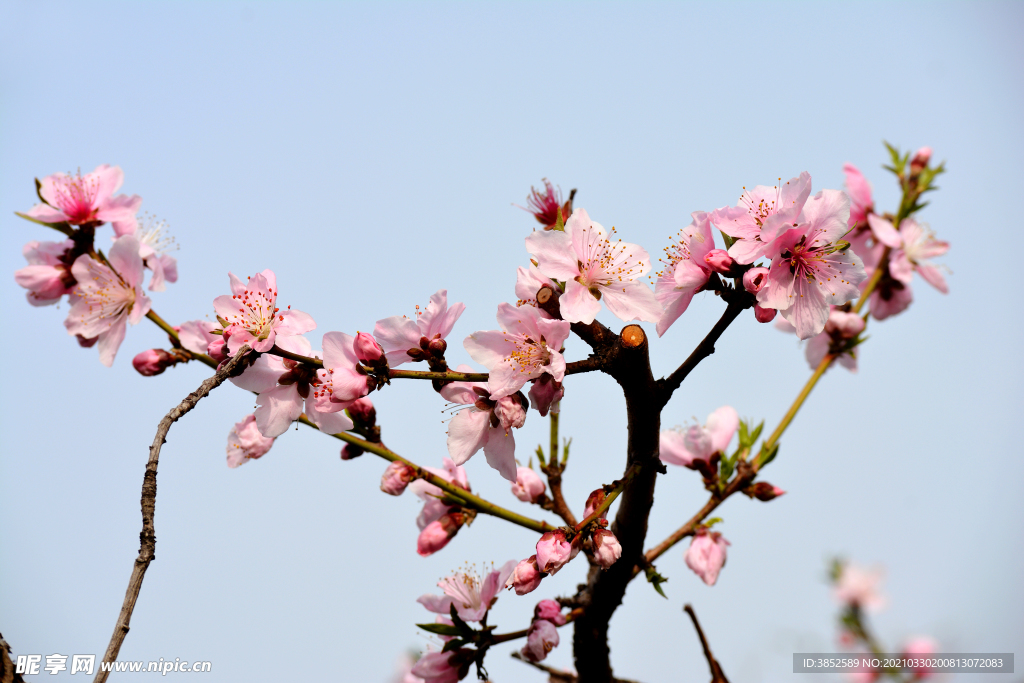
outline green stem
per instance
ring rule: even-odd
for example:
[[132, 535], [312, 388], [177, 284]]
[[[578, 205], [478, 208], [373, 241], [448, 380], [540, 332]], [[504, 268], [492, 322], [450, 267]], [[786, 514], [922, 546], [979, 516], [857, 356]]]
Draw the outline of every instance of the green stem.
[[768, 449], [775, 445], [794, 418], [816, 384], [834, 360], [835, 356], [831, 354], [826, 354], [790, 407], [774, 431], [763, 444], [762, 450]]
[[550, 462], [554, 464], [559, 462], [558, 457], [559, 429], [559, 413], [554, 412], [550, 412]]
[[[373, 443], [344, 432], [330, 435], [391, 462], [401, 462], [416, 470], [417, 477], [425, 480], [441, 489], [466, 506], [474, 509], [481, 513], [497, 517], [539, 533], [544, 533], [556, 528], [545, 522], [532, 519], [503, 508], [458, 487], [397, 454], [378, 443]], [[316, 425], [304, 415], [300, 415], [297, 421], [318, 430]]]
[[400, 370], [391, 369], [389, 372], [389, 379], [413, 379], [436, 380], [444, 380], [470, 382], [487, 382], [489, 375], [486, 373], [465, 373], [450, 371], [443, 372]]
[[621, 480], [617, 481], [611, 491], [608, 492], [605, 498], [592, 514], [575, 526], [576, 531], [580, 531], [586, 528], [591, 523], [598, 519], [607, 511], [614, 500], [620, 495], [624, 488], [636, 475], [641, 470], [640, 466], [633, 464], [627, 471]]

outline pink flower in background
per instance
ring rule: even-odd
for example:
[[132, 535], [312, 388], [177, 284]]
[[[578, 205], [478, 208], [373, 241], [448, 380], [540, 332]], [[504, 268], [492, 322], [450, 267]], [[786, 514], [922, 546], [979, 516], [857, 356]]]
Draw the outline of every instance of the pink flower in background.
[[537, 562], [537, 555], [532, 556], [518, 563], [508, 578], [505, 585], [506, 589], [514, 589], [517, 595], [524, 595], [533, 591], [539, 586], [541, 581], [547, 574], [540, 571]]
[[[257, 393], [255, 417], [257, 425], [264, 436], [276, 437], [284, 433], [303, 412], [303, 407], [307, 416], [323, 433], [334, 434], [352, 429], [354, 423], [342, 412], [322, 412], [316, 405], [315, 391], [318, 381], [315, 367], [269, 354], [263, 354], [238, 377], [230, 379], [237, 387]], [[279, 347], [285, 351], [309, 357], [312, 353], [309, 341], [301, 336], [279, 336], [276, 341]]]
[[[822, 332], [809, 340], [806, 349], [806, 358], [810, 367], [816, 369], [826, 354], [833, 348], [841, 348], [847, 342], [856, 338], [865, 329], [865, 322], [859, 315], [851, 312], [846, 312], [833, 308]], [[835, 360], [852, 372], [857, 372], [857, 350], [855, 348], [844, 352]]]
[[118, 238], [111, 250], [107, 260], [116, 271], [87, 255], [78, 256], [70, 271], [78, 283], [70, 297], [72, 305], [64, 324], [69, 334], [87, 339], [98, 338], [100, 359], [104, 365], [110, 367], [125, 336], [127, 323], [137, 324], [149, 310], [151, 302], [142, 290], [143, 265], [138, 253], [138, 242], [133, 236]]
[[533, 621], [528, 630], [526, 645], [521, 649], [521, 654], [527, 661], [538, 662], [546, 658], [547, 654], [559, 644], [559, 637], [556, 626], [547, 620], [542, 619]]
[[405, 490], [410, 482], [416, 477], [416, 473], [415, 469], [400, 461], [392, 461], [387, 467], [381, 479], [380, 489], [387, 494], [395, 496], [401, 495]]
[[872, 189], [870, 184], [857, 167], [850, 163], [845, 163], [843, 168], [846, 178], [845, 182], [847, 193], [851, 199], [851, 205], [849, 221], [849, 226], [864, 225], [868, 219], [868, 214], [873, 213], [873, 207]]
[[377, 321], [373, 335], [385, 351], [389, 366], [396, 367], [404, 363], [422, 360], [423, 356], [415, 357], [407, 352], [411, 349], [423, 350], [420, 342], [425, 339], [429, 342], [436, 339], [442, 340], [446, 338], [465, 309], [464, 303], [455, 303], [449, 308], [447, 304], [447, 291], [443, 289], [431, 296], [430, 302], [424, 311], [420, 313], [418, 305], [415, 319], [410, 319], [404, 316], [393, 316]]
[[[932, 638], [925, 636], [913, 637], [905, 643], [901, 652], [905, 656], [911, 658], [924, 658], [925, 660], [938, 651], [939, 645], [937, 641]], [[920, 680], [933, 675], [934, 671], [933, 667], [923, 666], [912, 667], [915, 680]]]
[[465, 522], [465, 518], [462, 512], [453, 511], [444, 513], [437, 519], [427, 524], [422, 530], [417, 540], [417, 553], [421, 556], [426, 557], [444, 548], [450, 540], [454, 537]]
[[859, 293], [858, 285], [866, 278], [862, 260], [848, 250], [841, 250], [834, 244], [846, 232], [849, 213], [849, 198], [845, 193], [834, 190], [823, 190], [805, 203], [799, 227], [787, 230], [773, 242], [767, 252], [772, 262], [767, 284], [756, 296], [761, 307], [777, 309], [796, 329], [799, 339], [806, 339], [821, 332], [828, 318], [831, 305], [841, 305], [857, 297]]
[[769, 273], [769, 269], [762, 267], [754, 267], [746, 271], [742, 277], [742, 284], [747, 292], [753, 294], [757, 294], [764, 286], [767, 282], [767, 277]]
[[179, 327], [179, 342], [183, 348], [194, 353], [205, 354], [209, 353], [209, 345], [216, 341], [222, 341], [222, 335], [213, 334], [213, 330], [220, 330], [220, 325], [211, 321], [203, 320], [195, 320], [182, 323]]
[[560, 529], [544, 533], [536, 545], [536, 560], [538, 568], [544, 573], [553, 575], [574, 557], [577, 550], [567, 541], [565, 533]]
[[255, 351], [264, 352], [272, 348], [278, 335], [285, 336], [300, 335], [315, 329], [316, 325], [312, 318], [304, 312], [290, 310], [282, 311], [276, 306], [278, 292], [275, 274], [269, 269], [250, 277], [243, 291], [238, 292], [237, 278], [232, 275], [232, 295], [221, 295], [214, 300], [214, 308], [219, 318], [225, 321], [225, 330], [231, 333], [227, 348], [232, 356], [242, 345], [249, 344]]
[[[529, 305], [535, 307], [539, 307], [536, 298], [537, 293], [543, 286], [548, 286], [554, 291], [560, 291], [559, 286], [540, 272], [535, 265], [531, 264], [529, 268], [518, 267], [517, 272], [517, 278], [515, 292], [518, 299], [517, 306]], [[541, 316], [547, 318], [552, 317], [545, 311], [539, 309]]]
[[853, 606], [869, 611], [877, 611], [885, 607], [886, 601], [879, 591], [879, 586], [883, 578], [884, 572], [879, 569], [869, 570], [853, 563], [845, 563], [842, 567], [833, 592], [835, 599], [842, 604]]
[[560, 311], [563, 319], [569, 322], [592, 323], [603, 302], [614, 315], [625, 321], [638, 320], [656, 322], [662, 317], [662, 309], [652, 291], [639, 279], [650, 270], [649, 254], [638, 245], [618, 241], [614, 243], [601, 225], [591, 221], [586, 211], [578, 207], [566, 223], [565, 231], [536, 231], [526, 238], [527, 250], [537, 259], [539, 271], [546, 276], [566, 283], [565, 293], [560, 297]]
[[765, 254], [769, 245], [787, 230], [795, 226], [811, 191], [811, 176], [804, 171], [799, 177], [793, 178], [781, 187], [757, 186], [751, 191], [745, 189], [736, 206], [716, 209], [709, 218], [721, 231], [737, 239], [727, 253], [742, 265], [752, 263]]
[[123, 170], [104, 164], [84, 176], [79, 171], [76, 175], [58, 173], [45, 177], [40, 181], [39, 194], [45, 203], [34, 206], [26, 215], [45, 223], [59, 223], [66, 222], [74, 225], [111, 223], [119, 235], [133, 232], [136, 222], [136, 216], [142, 201], [140, 196], [113, 195], [123, 183]]
[[447, 652], [428, 652], [423, 655], [410, 670], [411, 675], [421, 678], [426, 683], [456, 683], [460, 679], [457, 665], [453, 666], [451, 659], [459, 652], [456, 650]]
[[692, 223], [680, 231], [675, 244], [664, 249], [668, 260], [655, 285], [655, 297], [665, 311], [655, 327], [660, 337], [677, 320], [688, 307], [694, 294], [705, 286], [712, 272], [705, 258], [714, 248], [713, 235], [711, 231], [710, 214], [702, 211], [692, 212]]
[[[461, 513], [454, 513], [455, 509], [443, 503], [441, 499], [445, 494], [440, 488], [423, 479], [418, 479], [410, 483], [409, 489], [425, 503], [416, 520], [417, 525], [421, 532], [418, 540], [417, 549], [420, 555], [426, 556], [442, 548], [457, 532], [464, 520]], [[445, 457], [443, 461], [443, 468], [424, 467], [424, 469], [465, 490], [470, 491], [465, 469], [457, 465], [449, 458]]]
[[516, 479], [511, 488], [512, 492], [519, 500], [529, 503], [535, 502], [546, 492], [546, 486], [542, 478], [532, 468], [517, 467], [516, 472]]
[[235, 424], [228, 436], [227, 449], [227, 463], [229, 467], [235, 468], [252, 459], [258, 459], [270, 451], [275, 439], [266, 437], [261, 434], [256, 424], [256, 420], [254, 414], [249, 414], [240, 422]]
[[564, 388], [562, 384], [554, 379], [552, 375], [543, 374], [538, 378], [533, 380], [528, 394], [530, 401], [531, 407], [538, 411], [542, 417], [547, 416], [548, 412], [558, 413], [560, 409], [560, 401], [564, 396]]
[[148, 216], [143, 218], [142, 225], [132, 226], [130, 230], [120, 229], [115, 225], [115, 233], [119, 235], [126, 234], [133, 234], [140, 242], [140, 255], [143, 259], [146, 267], [153, 272], [148, 289], [152, 291], [165, 291], [167, 282], [173, 283], [177, 281], [177, 260], [165, 252], [177, 249], [174, 238], [168, 235], [166, 222]]
[[666, 463], [696, 469], [695, 462], [699, 460], [708, 463], [715, 452], [724, 453], [739, 425], [738, 413], [730, 406], [723, 406], [711, 413], [704, 426], [694, 425], [684, 430], [665, 430], [660, 433], [660, 459]]
[[[540, 224], [547, 230], [551, 230], [557, 223], [560, 211], [563, 205], [560, 191], [553, 187], [550, 181], [543, 178], [544, 190], [539, 191], [531, 186], [531, 194], [527, 197], [528, 207], [519, 207], [531, 213]], [[561, 215], [566, 216], [567, 211]]]
[[144, 376], [153, 376], [161, 374], [169, 367], [179, 362], [179, 359], [162, 349], [151, 349], [139, 353], [133, 359], [132, 363], [137, 372]]
[[531, 379], [535, 379], [546, 373], [560, 383], [564, 379], [565, 361], [560, 351], [570, 331], [569, 322], [541, 317], [539, 310], [532, 307], [516, 308], [506, 303], [498, 305], [497, 319], [502, 331], [477, 331], [464, 340], [464, 346], [474, 360], [489, 369], [488, 387], [491, 399], [495, 400], [516, 393]]
[[505, 584], [517, 564], [515, 560], [510, 560], [501, 567], [481, 577], [471, 568], [453, 574], [441, 580], [437, 584], [444, 592], [444, 596], [423, 595], [417, 601], [430, 611], [447, 616], [450, 611], [450, 606], [454, 605], [460, 618], [466, 621], [480, 621], [491, 607], [499, 591]]
[[324, 368], [317, 372], [319, 385], [314, 393], [317, 410], [326, 413], [335, 413], [346, 409], [355, 401], [365, 396], [373, 389], [374, 383], [371, 377], [361, 370], [362, 364], [356, 354], [353, 337], [342, 332], [328, 332], [323, 335], [324, 356], [323, 360]]
[[692, 570], [709, 586], [714, 585], [727, 558], [727, 547], [731, 544], [718, 532], [711, 532], [704, 528], [700, 528], [693, 539], [684, 559], [688, 567]]
[[75, 244], [71, 239], [60, 242], [46, 242], [32, 241], [23, 246], [23, 254], [29, 265], [15, 272], [15, 282], [27, 290], [26, 297], [29, 303], [34, 306], [42, 306], [57, 303], [63, 295], [68, 294], [75, 285], [75, 280], [70, 271], [70, 266], [63, 260]]
[[562, 613], [562, 607], [557, 601], [546, 599], [538, 602], [534, 611], [534, 620], [547, 620], [557, 626], [563, 625], [567, 623], [567, 619]]
[[593, 532], [594, 559], [602, 569], [608, 569], [620, 558], [622, 550], [620, 543], [612, 532], [605, 529], [599, 529]]
[[[901, 221], [899, 232], [899, 247], [892, 252], [889, 263], [889, 271], [893, 278], [906, 285], [910, 283], [914, 271], [918, 272], [927, 282], [944, 294], [948, 292], [948, 286], [939, 267], [931, 263], [930, 259], [944, 254], [951, 248], [948, 242], [936, 240], [934, 233], [910, 218]], [[891, 227], [891, 222], [880, 220]]]

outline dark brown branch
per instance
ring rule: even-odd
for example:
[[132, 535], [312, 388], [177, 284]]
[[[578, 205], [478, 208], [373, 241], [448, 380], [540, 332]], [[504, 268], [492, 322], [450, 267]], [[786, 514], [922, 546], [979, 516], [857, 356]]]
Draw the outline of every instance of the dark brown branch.
[[[140, 550], [135, 562], [122, 607], [111, 639], [102, 662], [112, 662], [116, 660], [125, 637], [130, 629], [130, 621], [146, 570], [155, 557], [155, 532], [154, 521], [157, 487], [156, 478], [160, 452], [172, 424], [193, 409], [199, 401], [230, 377], [243, 362], [243, 358], [251, 349], [244, 345], [236, 355], [212, 376], [205, 380], [198, 389], [190, 394], [160, 421], [150, 452], [142, 486], [141, 503], [143, 524], [140, 536]], [[107, 679], [109, 672], [100, 667], [93, 683], [102, 683]]]
[[10, 656], [11, 649], [8, 643], [3, 638], [0, 633], [0, 683], [25, 683], [23, 678], [20, 673], [16, 673], [16, 667]]
[[684, 362], [669, 376], [658, 381], [659, 399], [662, 406], [666, 405], [673, 393], [681, 384], [687, 376], [702, 360], [715, 352], [715, 344], [727, 328], [739, 315], [743, 310], [749, 306], [749, 302], [740, 299], [729, 304], [720, 319]]
[[720, 665], [714, 657], [694, 611], [689, 603], [684, 606], [684, 611], [690, 616], [701, 643], [705, 657], [708, 662], [711, 672], [712, 678], [711, 683], [728, 683], [728, 680], [724, 674]]

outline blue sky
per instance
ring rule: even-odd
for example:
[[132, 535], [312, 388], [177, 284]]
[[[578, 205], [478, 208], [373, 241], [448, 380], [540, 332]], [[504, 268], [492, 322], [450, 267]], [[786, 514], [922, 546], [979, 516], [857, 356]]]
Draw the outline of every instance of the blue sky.
[[[949, 167], [921, 218], [950, 243], [948, 296], [917, 282], [910, 311], [871, 328], [858, 375], [832, 369], [798, 417], [765, 477], [790, 493], [769, 504], [733, 499], [720, 510], [731, 553], [718, 585], [708, 589], [683, 565], [681, 547], [660, 560], [668, 601], [640, 582], [631, 587], [611, 629], [612, 660], [619, 675], [648, 682], [706, 675], [698, 643], [680, 606], [692, 601], [732, 680], [788, 680], [792, 652], [835, 649], [834, 607], [824, 580], [826, 559], [836, 554], [887, 567], [888, 609], [873, 619], [879, 636], [893, 647], [909, 635], [932, 634], [948, 652], [1024, 651], [1019, 422], [1022, 372], [1014, 248], [1024, 143], [1020, 3], [197, 3], [0, 2], [0, 263], [9, 274], [23, 265], [20, 246], [47, 233], [12, 215], [34, 203], [32, 177], [111, 162], [126, 170], [124, 191], [144, 196], [144, 209], [168, 221], [180, 248], [180, 282], [153, 297], [154, 309], [173, 323], [205, 316], [233, 273], [275, 269], [283, 302], [313, 315], [321, 332], [368, 330], [379, 317], [410, 313], [440, 287], [468, 307], [449, 344], [452, 364], [469, 361], [458, 340], [474, 330], [493, 328], [496, 303], [509, 300], [532, 218], [514, 207], [543, 176], [570, 189], [592, 217], [656, 254], [694, 212], [734, 203], [741, 188], [811, 172], [816, 189], [841, 187], [843, 162], [857, 164], [873, 182], [879, 207], [895, 207], [897, 189], [883, 170], [883, 138], [908, 149], [928, 144]], [[210, 660], [220, 682], [275, 678], [385, 681], [398, 654], [426, 643], [413, 624], [428, 618], [415, 599], [462, 562], [501, 562], [531, 554], [532, 534], [482, 518], [431, 559], [414, 555], [416, 501], [378, 493], [382, 460], [339, 461], [336, 442], [306, 430], [286, 433], [265, 458], [234, 471], [223, 465], [226, 432], [253, 407], [249, 395], [224, 387], [173, 429], [161, 460], [157, 557], [147, 575], [121, 658]], [[11, 278], [0, 293], [5, 329], [0, 348], [9, 361], [0, 398], [1, 615], [14, 653], [103, 653], [137, 552], [140, 477], [157, 420], [206, 376], [204, 367], [178, 367], [157, 378], [140, 378], [129, 365], [133, 354], [165, 342], [152, 324], [132, 328], [112, 370], [64, 335], [65, 308], [33, 309]], [[774, 426], [810, 372], [795, 340], [745, 316], [724, 335], [716, 354], [695, 371], [662, 415], [665, 426], [703, 418], [723, 403]], [[562, 424], [573, 439], [566, 495], [580, 509], [588, 492], [622, 473], [624, 402], [611, 379], [587, 375], [568, 383]], [[386, 444], [420, 463], [436, 465], [446, 452], [440, 402], [427, 386], [401, 384], [375, 397]], [[722, 302], [705, 294], [651, 350], [656, 375], [670, 372], [719, 317]], [[705, 494], [693, 472], [673, 470], [659, 482], [649, 539], [660, 540], [701, 506]], [[492, 615], [503, 631], [524, 627], [536, 599], [572, 593], [584, 569], [569, 567], [528, 598], [503, 595]], [[507, 506], [521, 506], [479, 457], [467, 465], [474, 490]], [[507, 646], [493, 651], [487, 666], [495, 681], [530, 680]], [[545, 438], [546, 423], [533, 414], [517, 438], [523, 456]], [[549, 661], [570, 665], [569, 633]], [[569, 360], [585, 357], [575, 339], [566, 347]]]

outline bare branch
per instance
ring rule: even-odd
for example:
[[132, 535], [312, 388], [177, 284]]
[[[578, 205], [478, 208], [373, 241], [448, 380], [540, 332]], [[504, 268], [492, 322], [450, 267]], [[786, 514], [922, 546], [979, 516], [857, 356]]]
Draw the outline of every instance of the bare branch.
[[[230, 377], [243, 362], [243, 358], [250, 350], [250, 346], [243, 346], [236, 355], [167, 414], [159, 423], [147, 463], [142, 487], [141, 502], [143, 525], [140, 535], [140, 550], [135, 562], [122, 607], [111, 639], [102, 662], [112, 662], [116, 660], [121, 646], [130, 628], [130, 621], [146, 570], [155, 557], [155, 545], [156, 541], [154, 524], [155, 506], [157, 489], [156, 478], [160, 452], [171, 425], [195, 407], [199, 401]], [[93, 683], [102, 683], [107, 679], [109, 672], [100, 667]]]
[[700, 625], [696, 615], [690, 604], [685, 604], [684, 610], [690, 616], [701, 643], [705, 656], [711, 669], [712, 679], [711, 683], [728, 683], [728, 679], [725, 676], [720, 665], [714, 657]]
[[725, 311], [720, 319], [706, 336], [697, 346], [686, 360], [669, 376], [658, 381], [661, 405], [666, 405], [673, 393], [681, 384], [687, 376], [702, 360], [715, 352], [715, 344], [726, 329], [748, 305], [741, 301], [734, 301], [728, 305]]

